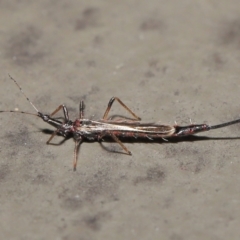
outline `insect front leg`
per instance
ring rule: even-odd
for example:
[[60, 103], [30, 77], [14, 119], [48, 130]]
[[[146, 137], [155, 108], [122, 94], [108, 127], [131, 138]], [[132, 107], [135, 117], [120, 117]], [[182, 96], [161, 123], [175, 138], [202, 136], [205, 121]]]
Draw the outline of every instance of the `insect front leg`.
[[56, 113], [62, 109], [63, 109], [64, 116], [65, 122], [69, 121], [69, 118], [68, 111], [65, 105], [61, 104], [63, 105], [61, 105], [54, 111], [50, 114], [50, 118], [51, 117], [56, 114]]
[[104, 121], [105, 120], [108, 120], [108, 114], [111, 108], [114, 101], [117, 100], [121, 106], [122, 106], [137, 120], [141, 120], [141, 118], [139, 117], [123, 103], [120, 99], [116, 97], [112, 97], [109, 102], [108, 105], [108, 106], [103, 116]]
[[54, 131], [46, 143], [46, 144], [50, 144], [50, 141], [58, 134], [59, 130], [57, 129], [58, 130]]
[[[65, 123], [70, 120], [69, 119], [68, 111], [65, 105], [61, 104], [63, 105], [61, 105], [54, 111], [50, 114], [50, 118], [51, 117], [56, 114], [56, 113], [62, 109], [63, 109], [64, 117], [64, 121]], [[60, 131], [58, 128], [57, 130], [53, 132], [53, 133], [50, 137], [46, 143], [49, 144], [50, 142]]]

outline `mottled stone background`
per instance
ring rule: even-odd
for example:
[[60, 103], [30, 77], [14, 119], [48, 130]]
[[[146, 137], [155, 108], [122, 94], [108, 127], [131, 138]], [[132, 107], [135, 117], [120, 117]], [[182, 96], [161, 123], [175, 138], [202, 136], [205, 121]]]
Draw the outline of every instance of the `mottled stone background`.
[[[111, 97], [118, 96], [146, 122], [160, 121], [164, 124], [189, 124], [189, 119], [198, 123], [216, 124], [240, 117], [240, 0], [172, 0], [168, 1], [160, 0], [85, 1], [73, 0], [12, 1], [2, 0], [0, 4], [0, 110], [11, 110], [17, 108], [23, 111], [34, 112], [34, 110], [9, 78], [8, 72], [14, 77], [40, 111], [50, 113], [62, 103], [67, 105], [72, 119], [78, 118], [78, 104], [82, 98], [86, 104], [86, 118], [101, 118]], [[81, 146], [77, 172], [72, 172], [73, 142], [70, 138], [60, 146], [45, 145], [52, 127], [32, 116], [18, 114], [0, 113], [0, 238], [30, 240], [47, 239], [78, 240], [163, 239], [177, 240], [196, 239], [239, 239], [240, 231], [240, 159], [240, 126], [236, 125], [200, 135], [194, 138], [183, 139], [177, 143], [169, 142], [125, 142], [134, 155], [121, 154], [122, 150], [115, 142], [105, 142], [102, 147], [97, 143], [86, 143]], [[113, 107], [112, 114], [128, 115], [116, 102]], [[57, 136], [53, 141], [57, 143], [63, 139]]]

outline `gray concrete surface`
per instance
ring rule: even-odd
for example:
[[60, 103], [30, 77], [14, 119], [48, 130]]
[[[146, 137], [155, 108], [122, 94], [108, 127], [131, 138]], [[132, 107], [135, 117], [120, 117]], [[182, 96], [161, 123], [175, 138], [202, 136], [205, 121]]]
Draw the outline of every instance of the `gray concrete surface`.
[[[42, 112], [51, 113], [59, 104], [67, 104], [72, 119], [77, 118], [79, 101], [84, 98], [86, 105], [86, 117], [101, 118], [111, 97], [118, 96], [146, 122], [157, 121], [167, 124], [189, 124], [190, 117], [193, 122], [215, 124], [240, 118], [240, 2], [236, 0], [166, 1], [162, 0], [84, 1], [73, 0], [63, 1], [10, 1], [2, 0], [0, 4], [0, 87], [0, 110], [18, 109], [24, 111], [35, 112], [8, 77], [8, 72], [19, 82], [27, 95]], [[71, 138], [60, 146], [45, 145], [50, 135], [42, 130], [52, 128], [39, 119], [28, 115], [0, 113], [0, 239], [22, 239], [26, 240], [53, 239], [73, 240], [110, 239], [168, 239], [172, 240], [199, 239], [239, 239], [240, 213], [239, 207], [240, 199], [240, 129], [238, 125], [200, 135], [192, 141], [153, 143], [125, 143], [134, 155], [130, 156], [116, 152], [122, 150], [114, 143], [104, 143], [105, 150], [97, 143], [85, 143], [81, 146], [77, 172], [72, 172], [72, 164], [74, 143]], [[116, 103], [111, 114], [128, 114]], [[53, 141], [62, 141], [60, 136]]]

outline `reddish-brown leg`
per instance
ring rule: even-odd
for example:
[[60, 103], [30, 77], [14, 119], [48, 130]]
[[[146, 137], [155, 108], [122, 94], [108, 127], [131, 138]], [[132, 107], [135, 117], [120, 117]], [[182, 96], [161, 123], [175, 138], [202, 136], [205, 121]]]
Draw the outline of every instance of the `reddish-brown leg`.
[[64, 116], [65, 120], [66, 121], [64, 122], [69, 121], [68, 111], [65, 105], [60, 105], [57, 109], [50, 114], [50, 118], [51, 117], [56, 114], [56, 113], [62, 109], [63, 109]]
[[[68, 111], [66, 107], [64, 106], [66, 105], [60, 105], [59, 107], [50, 114], [50, 118], [51, 117], [56, 114], [56, 113], [62, 109], [63, 109], [64, 116], [65, 122], [69, 121]], [[56, 136], [59, 131], [58, 128], [57, 130], [53, 132], [53, 133], [50, 137], [46, 143], [49, 144], [52, 139]]]
[[82, 142], [82, 139], [78, 140], [76, 140], [75, 143], [74, 154], [73, 167], [73, 171], [76, 171], [77, 163], [78, 156], [79, 148]]
[[116, 136], [117, 135], [115, 135], [111, 133], [110, 134], [110, 135], [113, 139], [115, 141], [121, 146], [128, 155], [133, 155], [131, 153], [127, 148]]
[[108, 114], [111, 108], [114, 101], [117, 100], [121, 106], [122, 106], [137, 120], [141, 120], [141, 118], [139, 117], [124, 104], [120, 99], [116, 97], [112, 97], [109, 102], [108, 105], [108, 106], [103, 116], [103, 120], [108, 120]]

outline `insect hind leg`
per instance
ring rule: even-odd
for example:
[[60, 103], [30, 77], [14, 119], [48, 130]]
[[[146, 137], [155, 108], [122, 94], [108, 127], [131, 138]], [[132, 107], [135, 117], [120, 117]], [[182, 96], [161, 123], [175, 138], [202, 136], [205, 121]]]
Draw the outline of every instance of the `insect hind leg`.
[[112, 132], [110, 135], [115, 142], [117, 142], [128, 155], [132, 155], [132, 154], [127, 148], [116, 136], [116, 134], [115, 136]]
[[108, 106], [103, 116], [103, 120], [108, 120], [108, 114], [111, 108], [114, 101], [117, 100], [121, 106], [127, 110], [136, 120], [141, 120], [141, 118], [139, 117], [123, 103], [120, 99], [116, 97], [112, 97], [109, 102], [108, 105]]

